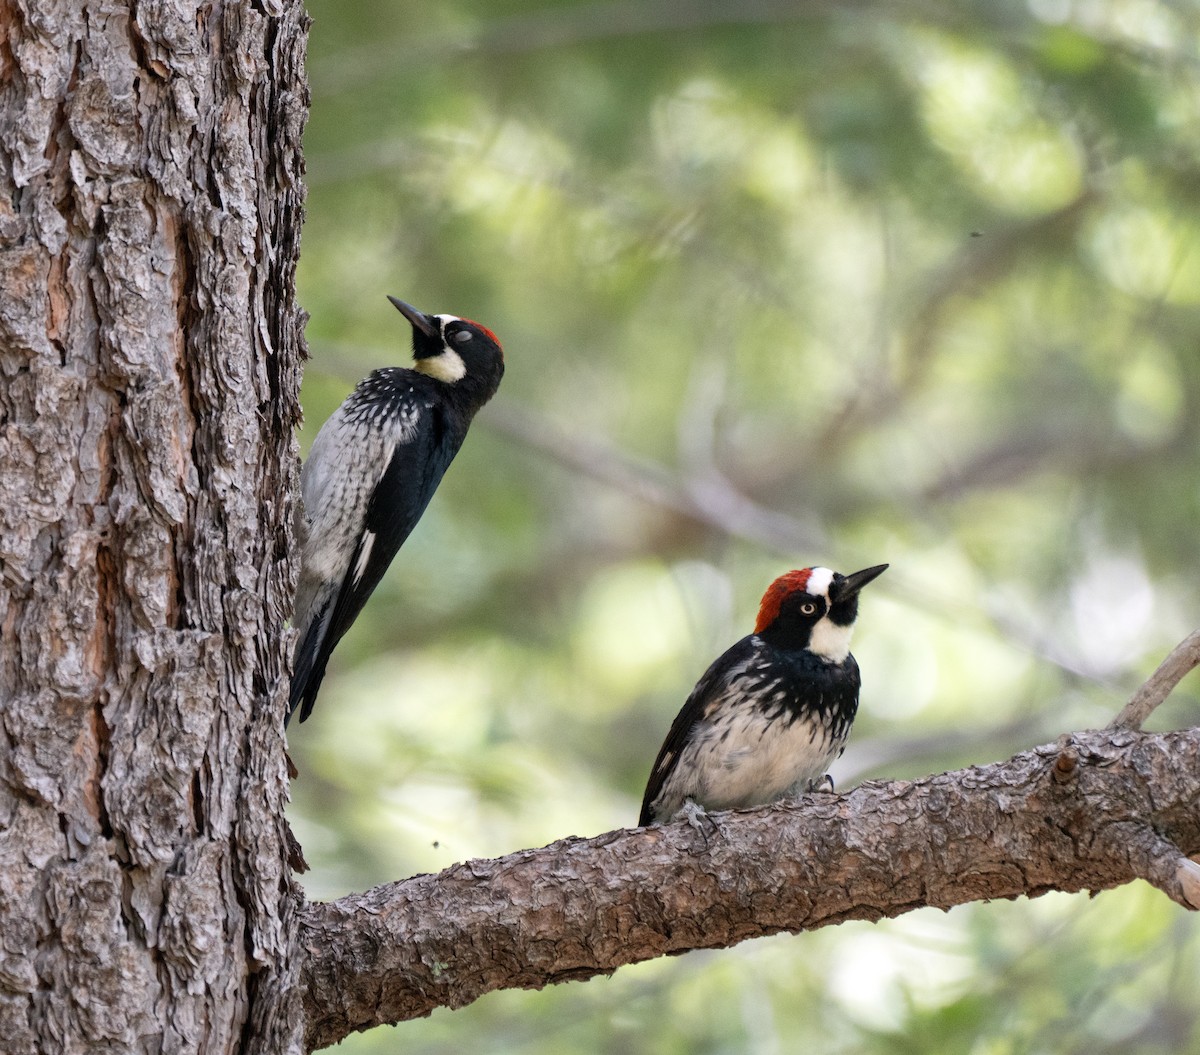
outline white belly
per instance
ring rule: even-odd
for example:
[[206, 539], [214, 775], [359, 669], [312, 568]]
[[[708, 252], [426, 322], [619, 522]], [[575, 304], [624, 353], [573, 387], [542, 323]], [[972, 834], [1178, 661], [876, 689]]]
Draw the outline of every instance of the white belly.
[[777, 714], [769, 721], [757, 707], [734, 712], [727, 721], [703, 725], [684, 750], [685, 759], [677, 771], [684, 779], [671, 797], [691, 798], [709, 810], [744, 807], [768, 803], [786, 795], [806, 791], [810, 783], [823, 776], [843, 745], [833, 741], [823, 726], [803, 720], [788, 722]]
[[[715, 754], [702, 769], [705, 778], [693, 797], [707, 809], [731, 809], [775, 801], [791, 791], [804, 791], [811, 781], [822, 777], [839, 752], [842, 745], [832, 743], [822, 726], [804, 720], [793, 721], [785, 727], [782, 718], [774, 718], [770, 732], [766, 732], [768, 723], [761, 713], [752, 713], [747, 717], [739, 715], [731, 721], [732, 728], [724, 743], [718, 743], [725, 726], [717, 725], [706, 727], [707, 743], [696, 743], [697, 752]], [[727, 747], [732, 743], [741, 745], [736, 748]]]

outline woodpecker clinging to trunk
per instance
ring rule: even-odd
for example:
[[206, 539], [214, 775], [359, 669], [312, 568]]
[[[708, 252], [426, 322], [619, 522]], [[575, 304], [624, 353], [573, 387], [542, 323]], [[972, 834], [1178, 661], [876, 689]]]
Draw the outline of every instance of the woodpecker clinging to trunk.
[[388, 298], [412, 325], [414, 362], [411, 368], [387, 367], [368, 374], [321, 428], [302, 470], [301, 568], [293, 623], [299, 632], [292, 677], [288, 719], [299, 707], [301, 722], [309, 716], [333, 648], [349, 628], [421, 516], [464, 439], [473, 416], [496, 392], [505, 369], [501, 345], [493, 332], [474, 322], [447, 314], [427, 315], [394, 297]]
[[788, 572], [774, 581], [763, 596], [755, 630], [721, 655], [701, 677], [673, 724], [653, 766], [641, 809], [639, 825], [667, 822], [690, 802], [705, 810], [749, 807], [810, 790], [821, 782], [829, 765], [842, 753], [858, 707], [860, 670], [849, 649], [860, 589], [888, 568], [881, 564], [847, 576], [819, 567]]

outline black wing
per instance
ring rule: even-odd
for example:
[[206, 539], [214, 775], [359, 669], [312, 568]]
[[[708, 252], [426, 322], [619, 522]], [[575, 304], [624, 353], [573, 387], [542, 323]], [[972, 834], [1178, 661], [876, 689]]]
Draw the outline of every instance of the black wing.
[[644, 827], [652, 822], [652, 805], [661, 792], [696, 725], [704, 719], [706, 709], [711, 701], [723, 693], [732, 673], [741, 674], [747, 660], [751, 660], [757, 650], [751, 635], [740, 640], [714, 661], [698, 681], [676, 717], [654, 762], [642, 803], [638, 824]]
[[289, 717], [299, 706], [301, 723], [310, 715], [333, 648], [353, 623], [390, 564], [424, 512], [461, 443], [463, 437], [447, 427], [442, 407], [425, 405], [419, 408], [411, 434], [397, 445], [369, 500], [363, 529], [339, 589], [323, 611], [315, 614], [297, 651], [290, 696]]

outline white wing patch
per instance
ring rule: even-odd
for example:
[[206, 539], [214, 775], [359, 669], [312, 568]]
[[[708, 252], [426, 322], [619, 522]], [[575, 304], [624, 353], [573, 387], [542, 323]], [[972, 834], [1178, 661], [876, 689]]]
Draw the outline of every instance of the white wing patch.
[[375, 532], [365, 531], [363, 538], [358, 559], [353, 572], [355, 584], [361, 581], [367, 567], [376, 537]]

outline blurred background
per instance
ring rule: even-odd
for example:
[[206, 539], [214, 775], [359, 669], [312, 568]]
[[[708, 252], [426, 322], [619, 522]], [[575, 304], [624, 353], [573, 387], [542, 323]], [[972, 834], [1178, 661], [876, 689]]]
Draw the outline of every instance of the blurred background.
[[[302, 446], [365, 372], [409, 360], [410, 329], [384, 295], [482, 321], [503, 339], [508, 371], [422, 521], [333, 661], [312, 720], [290, 731], [299, 771], [290, 817], [313, 868], [302, 883], [319, 900], [454, 863], [633, 824], [651, 761], [673, 717], [707, 663], [751, 628], [761, 592], [781, 571], [819, 562], [845, 572], [886, 560], [892, 570], [864, 593], [854, 650], [864, 670], [864, 697], [850, 747], [834, 772], [840, 788], [992, 761], [1070, 730], [1101, 726], [1200, 617], [1196, 554], [1200, 501], [1200, 10], [1194, 4], [1131, 0], [924, 3], [636, 0], [588, 3], [481, 0], [310, 0], [312, 107], [300, 300], [311, 313]], [[1112, 893], [920, 911], [884, 925], [853, 924], [626, 968], [610, 979], [487, 996], [470, 1008], [346, 1040], [342, 1052], [974, 1052], [1199, 1052], [1200, 924], [1141, 883]], [[1200, 685], [1194, 675], [1150, 721], [1158, 729], [1200, 725]]]

